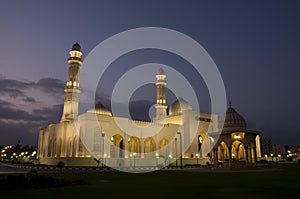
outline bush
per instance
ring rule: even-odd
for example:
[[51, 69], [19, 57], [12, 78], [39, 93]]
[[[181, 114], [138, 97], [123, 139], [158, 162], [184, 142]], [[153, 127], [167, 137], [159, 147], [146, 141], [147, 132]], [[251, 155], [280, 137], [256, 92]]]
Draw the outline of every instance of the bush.
[[85, 180], [67, 181], [63, 179], [56, 179], [48, 175], [38, 175], [37, 171], [33, 169], [29, 171], [26, 175], [22, 174], [20, 174], [17, 176], [8, 176], [4, 179], [0, 179], [0, 190], [4, 190], [32, 188], [42, 188], [59, 187], [63, 186], [80, 185], [86, 184]]

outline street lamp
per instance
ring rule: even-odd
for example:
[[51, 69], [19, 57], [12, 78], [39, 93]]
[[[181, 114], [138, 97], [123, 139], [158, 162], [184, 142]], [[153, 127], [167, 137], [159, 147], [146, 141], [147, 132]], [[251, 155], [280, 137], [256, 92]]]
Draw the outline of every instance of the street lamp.
[[178, 135], [179, 133], [180, 139], [180, 167], [182, 170], [182, 165], [183, 167], [182, 162], [182, 136], [181, 132], [177, 132]]
[[105, 150], [104, 143], [105, 133], [102, 132], [101, 134], [102, 136], [102, 166], [101, 167], [103, 171], [104, 165], [104, 148]]
[[197, 165], [198, 166], [199, 153], [196, 153]]
[[273, 157], [275, 155], [271, 154], [270, 155], [272, 159], [272, 162], [274, 160]]
[[130, 156], [130, 168], [132, 165], [132, 158], [133, 156], [131, 152], [129, 156]]
[[177, 138], [175, 138], [175, 159], [176, 157], [175, 163], [177, 169], [177, 158], [178, 160], [177, 153]]
[[158, 164], [159, 154], [158, 153], [155, 154], [156, 158], [156, 168]]
[[134, 165], [133, 165], [135, 169], [135, 160], [136, 153], [133, 153], [133, 158], [134, 162], [133, 163]]

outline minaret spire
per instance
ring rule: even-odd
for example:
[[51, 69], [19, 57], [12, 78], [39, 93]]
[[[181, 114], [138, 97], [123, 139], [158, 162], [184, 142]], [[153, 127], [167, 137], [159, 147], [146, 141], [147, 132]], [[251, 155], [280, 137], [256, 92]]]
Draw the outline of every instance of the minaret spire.
[[79, 85], [80, 81], [79, 77], [80, 71], [80, 65], [82, 64], [82, 60], [81, 58], [82, 54], [80, 44], [76, 43], [72, 46], [72, 50], [69, 52], [70, 56], [68, 59], [69, 68], [68, 73], [68, 77], [66, 85], [64, 89], [65, 95], [63, 114], [61, 120], [62, 121], [71, 121], [77, 118], [78, 114], [78, 99], [80, 91]]
[[157, 92], [156, 99], [156, 103], [155, 107], [156, 111], [156, 117], [153, 119], [157, 120], [165, 118], [166, 116], [167, 103], [166, 102], [166, 76], [163, 69], [161, 68], [160, 68], [157, 73], [156, 78], [156, 86]]

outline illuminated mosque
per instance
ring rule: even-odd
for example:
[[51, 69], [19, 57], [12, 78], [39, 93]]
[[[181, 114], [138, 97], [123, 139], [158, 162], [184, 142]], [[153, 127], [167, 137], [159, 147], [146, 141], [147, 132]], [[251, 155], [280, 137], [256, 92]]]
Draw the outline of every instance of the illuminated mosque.
[[[80, 93], [80, 67], [83, 62], [80, 44], [76, 43], [72, 47], [68, 61], [69, 66], [67, 83], [64, 88], [65, 96], [62, 116], [60, 122], [40, 129], [38, 141], [38, 158], [39, 164], [56, 165], [61, 161], [67, 166], [96, 166], [99, 161], [103, 164], [112, 167], [156, 167], [160, 165], [187, 165], [196, 164], [201, 165], [212, 164], [216, 166], [220, 164], [227, 167], [240, 166], [253, 166], [260, 155], [260, 132], [248, 130], [245, 119], [233, 109], [230, 103], [225, 116], [202, 113], [193, 110], [191, 105], [181, 97], [168, 107], [166, 96], [166, 75], [163, 69], [159, 69], [156, 75], [156, 102], [155, 106], [156, 114], [152, 122], [139, 121], [115, 116], [100, 102], [96, 103], [95, 107], [78, 116], [78, 109]], [[224, 125], [221, 129], [219, 121], [223, 118]]]

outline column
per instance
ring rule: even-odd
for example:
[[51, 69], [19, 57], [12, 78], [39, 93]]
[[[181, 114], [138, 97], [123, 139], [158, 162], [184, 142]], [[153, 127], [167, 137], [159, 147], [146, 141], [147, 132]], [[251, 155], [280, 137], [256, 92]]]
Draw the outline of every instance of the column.
[[255, 167], [257, 162], [257, 157], [256, 148], [254, 145], [253, 150], [254, 160], [253, 161]]
[[248, 153], [248, 147], [245, 146], [244, 148], [245, 152], [246, 166], [248, 167], [249, 166]]
[[248, 149], [249, 155], [249, 162], [251, 166], [252, 164], [252, 149], [250, 148]]
[[144, 138], [140, 138], [141, 147], [140, 154], [141, 152], [141, 156], [139, 157], [144, 158], [145, 156], [145, 152], [144, 143], [145, 139]]
[[232, 147], [230, 147], [232, 146], [228, 147], [229, 153], [229, 169], [231, 167], [232, 157]]

